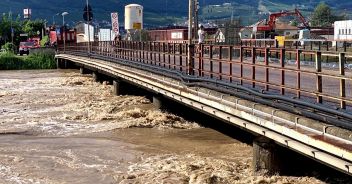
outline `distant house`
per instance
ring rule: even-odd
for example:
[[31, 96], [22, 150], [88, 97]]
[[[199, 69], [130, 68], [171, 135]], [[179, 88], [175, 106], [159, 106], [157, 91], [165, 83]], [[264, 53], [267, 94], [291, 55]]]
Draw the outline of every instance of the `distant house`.
[[188, 39], [188, 31], [187, 27], [164, 27], [166, 28], [162, 28], [152, 29], [147, 31], [148, 35], [152, 42], [153, 41], [159, 41], [176, 42], [174, 43], [180, 42], [180, 43]]
[[[188, 41], [188, 27], [167, 27], [163, 28], [151, 29], [147, 31], [150, 41], [170, 42], [175, 43], [183, 43], [187, 41]], [[211, 35], [215, 35], [218, 29], [216, 28], [205, 28], [204, 30], [206, 34], [206, 40], [215, 38]]]
[[275, 25], [275, 33], [280, 36], [290, 37], [298, 35], [299, 31], [299, 28], [295, 26], [290, 25], [286, 23], [278, 23], [278, 21]]
[[316, 28], [312, 27], [310, 30], [311, 36], [312, 34], [312, 39], [319, 39], [334, 40], [334, 28], [332, 27], [322, 27]]
[[245, 27], [239, 30], [241, 31], [239, 33], [240, 39], [250, 39], [254, 36], [252, 36], [253, 34], [253, 28], [249, 27]]
[[[241, 39], [255, 38], [258, 39], [266, 38], [270, 35], [266, 35], [269, 34], [265, 31], [257, 31], [258, 27], [266, 26], [266, 20], [262, 20], [241, 30], [241, 36], [240, 34]], [[286, 23], [281, 23], [283, 22], [276, 21], [274, 28], [275, 35], [280, 36], [291, 37], [297, 35], [298, 35], [299, 29], [298, 27], [290, 25]]]

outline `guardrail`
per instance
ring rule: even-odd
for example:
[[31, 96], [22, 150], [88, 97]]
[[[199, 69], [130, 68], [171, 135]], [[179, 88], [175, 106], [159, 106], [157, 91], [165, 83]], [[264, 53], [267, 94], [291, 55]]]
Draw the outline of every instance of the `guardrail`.
[[278, 48], [279, 47], [283, 48], [296, 49], [306, 50], [323, 51], [335, 51], [348, 52], [352, 52], [352, 41], [338, 41], [319, 39], [288, 39], [284, 40], [282, 45], [280, 45], [278, 41], [275, 39], [242, 39], [240, 44], [241, 46], [250, 47], [274, 47]]
[[[113, 59], [137, 62], [152, 66], [160, 67], [168, 70], [181, 72], [188, 75], [204, 79], [210, 79], [214, 81], [220, 81], [224, 83], [239, 85], [263, 94], [274, 95], [278, 95], [307, 103], [316, 104], [345, 113], [350, 113], [352, 106], [352, 91], [347, 89], [352, 89], [352, 72], [347, 68], [345, 63], [352, 54], [348, 52], [324, 51], [303, 50], [292, 48], [284, 48], [268, 47], [265, 43], [262, 47], [246, 46], [216, 45], [209, 44], [197, 45], [190, 45], [182, 43], [141, 42], [122, 41], [118, 42], [93, 42], [90, 47], [85, 43], [68, 44], [64, 48], [61, 44], [59, 47], [59, 52], [80, 53], [88, 53], [92, 55], [106, 56]], [[338, 66], [333, 67], [329, 67], [326, 57], [337, 61]], [[313, 61], [305, 61], [304, 58], [309, 58]], [[191, 58], [188, 58], [190, 53]]]

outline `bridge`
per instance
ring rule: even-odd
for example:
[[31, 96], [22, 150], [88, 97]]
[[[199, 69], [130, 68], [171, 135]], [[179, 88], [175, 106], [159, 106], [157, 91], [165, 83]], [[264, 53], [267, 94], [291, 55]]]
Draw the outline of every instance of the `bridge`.
[[302, 47], [297, 44], [281, 47], [266, 40], [249, 40], [238, 46], [206, 44], [198, 45], [183, 43], [141, 42], [125, 41], [111, 42], [76, 43], [59, 46], [56, 56], [58, 68], [79, 68], [81, 73], [93, 72], [93, 77], [96, 81], [109, 79], [113, 80], [114, 94], [119, 95], [129, 90], [131, 85], [148, 91], [153, 94], [153, 103], [160, 108], [165, 98], [170, 99], [208, 115], [210, 115], [250, 133], [258, 137], [254, 141], [253, 167], [255, 171], [266, 171], [270, 173], [275, 173], [281, 170], [286, 164], [279, 164], [290, 159], [278, 154], [276, 144], [285, 147], [347, 174], [352, 175], [352, 94], [352, 72], [346, 62], [352, 57], [352, 53], [345, 47], [341, 50], [327, 47], [323, 48], [320, 43]]

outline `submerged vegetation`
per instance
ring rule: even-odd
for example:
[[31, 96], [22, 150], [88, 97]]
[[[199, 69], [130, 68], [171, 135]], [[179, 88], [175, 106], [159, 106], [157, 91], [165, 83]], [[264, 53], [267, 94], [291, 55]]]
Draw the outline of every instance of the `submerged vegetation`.
[[56, 67], [56, 63], [54, 58], [54, 54], [49, 52], [41, 52], [30, 54], [30, 55], [26, 57], [18, 56], [10, 52], [6, 52], [2, 54], [0, 54], [0, 70], [16, 70], [37, 69], [55, 69]]

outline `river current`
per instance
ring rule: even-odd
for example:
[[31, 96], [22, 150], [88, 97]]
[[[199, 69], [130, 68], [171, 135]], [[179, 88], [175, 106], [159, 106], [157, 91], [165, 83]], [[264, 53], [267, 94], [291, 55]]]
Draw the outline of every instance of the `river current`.
[[76, 70], [37, 70], [35, 71], [0, 71], [0, 183], [19, 183], [23, 184], [38, 183], [85, 183], [89, 184], [104, 183], [189, 183], [193, 184], [214, 183], [283, 183], [304, 183], [346, 182], [345, 178], [329, 178], [310, 176], [254, 176], [251, 169], [252, 155], [252, 146], [241, 142], [209, 128], [205, 128], [197, 122], [191, 122], [173, 114], [155, 109], [147, 98], [140, 96], [113, 96], [111, 85], [94, 83], [89, 75], [80, 75]]

